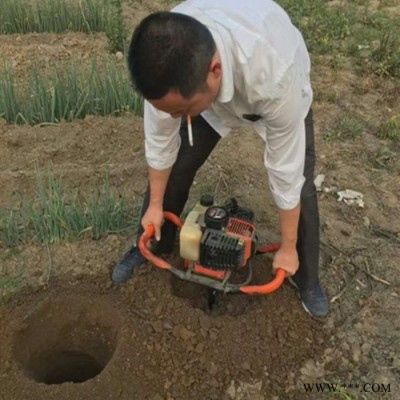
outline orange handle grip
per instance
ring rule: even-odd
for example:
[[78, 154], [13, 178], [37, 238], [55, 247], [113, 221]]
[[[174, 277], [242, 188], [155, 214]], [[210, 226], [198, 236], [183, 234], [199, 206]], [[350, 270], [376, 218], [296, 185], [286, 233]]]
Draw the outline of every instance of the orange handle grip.
[[[147, 245], [149, 241], [155, 234], [155, 229], [153, 225], [148, 225], [139, 240], [139, 244], [138, 245], [141, 253], [146, 259], [150, 261], [156, 266], [160, 268], [169, 270], [174, 269], [172, 265], [153, 254]], [[240, 292], [252, 295], [262, 295], [271, 293], [277, 290], [282, 284], [286, 275], [286, 271], [282, 269], [278, 269], [274, 279], [267, 284], [261, 285], [244, 286], [240, 288]], [[164, 218], [170, 221], [180, 228], [183, 226], [182, 220], [174, 214], [170, 212], [164, 212]], [[261, 247], [257, 250], [261, 253], [277, 251], [280, 246], [279, 242]]]
[[269, 294], [277, 290], [282, 284], [284, 280], [286, 275], [286, 271], [280, 268], [277, 271], [274, 279], [268, 283], [263, 285], [244, 286], [240, 288], [240, 291], [247, 294], [254, 295], [260, 295]]
[[[150, 250], [147, 245], [148, 241], [153, 237], [155, 233], [155, 229], [153, 225], [148, 225], [145, 230], [141, 237], [140, 237], [138, 246], [141, 253], [144, 257], [158, 267], [164, 269], [171, 269], [173, 268], [170, 264], [158, 257], [153, 254]], [[172, 222], [180, 228], [183, 226], [182, 220], [174, 214], [170, 212], [164, 212], [164, 218]]]

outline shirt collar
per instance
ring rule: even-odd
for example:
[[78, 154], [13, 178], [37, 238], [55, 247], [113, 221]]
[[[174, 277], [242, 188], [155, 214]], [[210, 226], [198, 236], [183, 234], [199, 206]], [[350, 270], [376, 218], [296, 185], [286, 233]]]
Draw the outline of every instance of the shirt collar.
[[215, 29], [210, 29], [213, 37], [216, 44], [217, 49], [220, 55], [222, 67], [222, 76], [220, 89], [217, 97], [216, 101], [221, 103], [225, 103], [229, 102], [232, 98], [234, 93], [233, 70], [232, 57], [232, 49], [229, 45], [230, 39], [228, 34], [225, 35], [219, 31], [213, 30]]

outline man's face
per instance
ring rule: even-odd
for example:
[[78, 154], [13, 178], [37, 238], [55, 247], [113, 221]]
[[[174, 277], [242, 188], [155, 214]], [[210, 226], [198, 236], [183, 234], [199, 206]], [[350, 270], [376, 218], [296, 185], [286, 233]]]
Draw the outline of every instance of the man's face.
[[179, 118], [185, 115], [197, 116], [202, 112], [207, 109], [214, 100], [216, 96], [212, 91], [208, 90], [206, 91], [198, 92], [188, 99], [182, 96], [179, 92], [173, 91], [168, 92], [165, 96], [160, 99], [148, 101], [156, 108], [171, 115], [174, 118]]
[[185, 115], [197, 116], [208, 108], [218, 95], [221, 83], [222, 75], [222, 70], [219, 52], [216, 52], [210, 65], [209, 71], [206, 82], [205, 89], [195, 93], [192, 97], [188, 99], [182, 96], [180, 92], [170, 90], [166, 95], [159, 99], [153, 100], [148, 100], [155, 108], [169, 114], [174, 118], [179, 118]]

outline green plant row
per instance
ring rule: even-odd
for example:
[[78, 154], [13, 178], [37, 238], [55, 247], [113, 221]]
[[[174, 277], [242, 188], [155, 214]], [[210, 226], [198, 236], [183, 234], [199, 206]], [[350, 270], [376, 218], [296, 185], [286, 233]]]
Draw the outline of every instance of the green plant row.
[[55, 32], [76, 31], [89, 33], [98, 32], [105, 32], [110, 41], [110, 51], [124, 51], [124, 44], [126, 36], [126, 31], [122, 17], [121, 0], [1, 0], [0, 5], [0, 34], [6, 34], [19, 33], [23, 34], [33, 32], [39, 33], [44, 32]]
[[49, 73], [40, 72], [38, 68], [34, 68], [28, 79], [28, 85], [16, 85], [12, 71], [6, 64], [0, 75], [0, 116], [10, 123], [22, 124], [57, 123], [63, 120], [70, 121], [79, 118], [83, 118], [87, 115], [119, 115], [126, 111], [142, 114], [143, 103], [142, 99], [134, 93], [125, 69], [119, 67], [110, 60], [99, 63], [94, 58], [89, 66], [77, 66], [73, 62], [63, 69], [59, 68]]
[[24, 201], [20, 210], [0, 210], [0, 246], [7, 247], [13, 247], [32, 242], [42, 244], [59, 243], [63, 241], [73, 241], [86, 237], [97, 239], [111, 233], [120, 233], [133, 230], [136, 223], [135, 219], [128, 212], [123, 199], [120, 198], [111, 190], [108, 177], [106, 177], [102, 190], [97, 194], [90, 196], [81, 196], [78, 191], [67, 196], [60, 180], [55, 179], [53, 175], [49, 173], [46, 182], [41, 174], [37, 173], [37, 197], [35, 201], [29, 203]]

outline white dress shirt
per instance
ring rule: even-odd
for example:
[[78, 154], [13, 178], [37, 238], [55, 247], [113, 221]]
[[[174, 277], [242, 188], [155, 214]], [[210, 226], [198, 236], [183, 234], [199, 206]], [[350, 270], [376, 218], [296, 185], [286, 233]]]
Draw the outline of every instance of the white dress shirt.
[[[204, 24], [211, 32], [221, 57], [223, 75], [220, 90], [216, 99], [208, 109], [201, 114], [210, 125], [224, 138], [233, 127], [252, 126], [265, 142], [264, 162], [268, 173], [270, 188], [277, 206], [285, 210], [292, 209], [299, 203], [301, 189], [305, 179], [303, 175], [305, 155], [305, 128], [304, 121], [312, 102], [312, 91], [310, 83], [310, 59], [302, 36], [281, 7], [271, 0], [189, 0], [174, 8], [172, 12], [189, 15]], [[179, 128], [180, 120], [156, 109], [146, 101], [144, 114], [145, 146], [146, 159], [150, 167], [160, 170], [171, 167], [175, 162], [180, 144]], [[261, 116], [258, 121], [252, 122], [243, 117], [247, 114]]]

